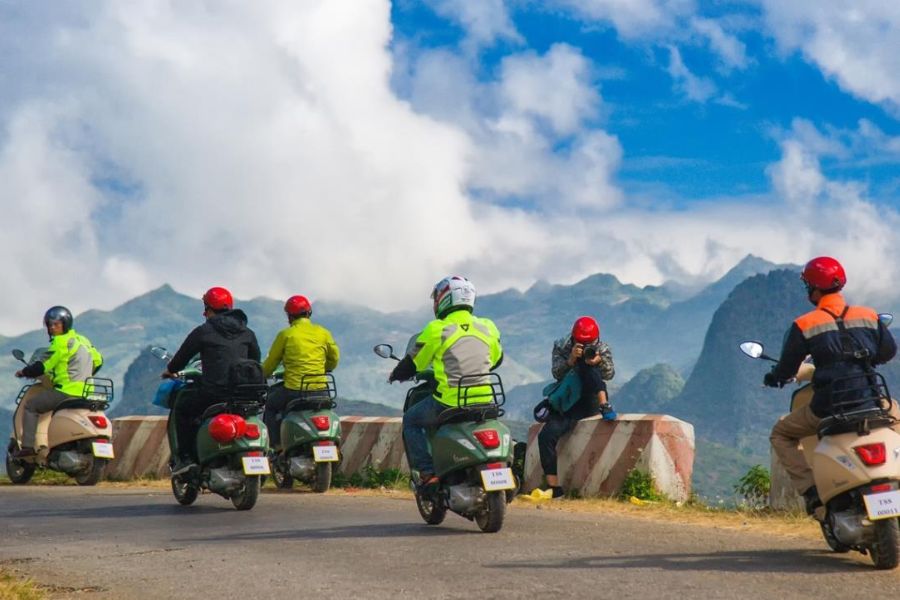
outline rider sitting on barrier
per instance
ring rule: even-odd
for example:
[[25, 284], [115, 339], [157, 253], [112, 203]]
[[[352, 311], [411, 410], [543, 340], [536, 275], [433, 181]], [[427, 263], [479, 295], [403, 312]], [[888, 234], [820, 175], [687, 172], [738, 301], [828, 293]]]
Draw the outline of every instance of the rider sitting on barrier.
[[580, 390], [577, 400], [573, 399], [572, 405], [564, 410], [549, 409], [545, 423], [538, 436], [538, 442], [542, 467], [554, 499], [564, 495], [557, 474], [557, 445], [561, 437], [573, 429], [580, 419], [602, 414], [604, 420], [616, 419], [616, 414], [608, 400], [606, 382], [614, 377], [615, 371], [611, 350], [608, 344], [599, 340], [600, 334], [599, 324], [592, 317], [582, 316], [575, 321], [570, 335], [556, 341], [553, 346], [551, 371], [554, 378], [561, 382], [573, 369], [580, 383]]
[[[435, 285], [431, 295], [435, 317], [421, 332], [408, 352], [391, 373], [389, 381], [402, 381], [433, 367], [436, 388], [432, 396], [424, 398], [408, 409], [403, 415], [403, 430], [411, 468], [419, 473], [420, 484], [424, 486], [436, 485], [440, 481], [434, 472], [433, 460], [428, 448], [426, 429], [438, 425], [440, 414], [448, 408], [456, 408], [460, 404], [458, 383], [460, 378], [487, 373], [500, 365], [503, 356], [499, 332], [493, 321], [472, 315], [476, 296], [475, 286], [464, 277], [448, 276]], [[467, 390], [464, 402], [470, 405], [488, 403], [494, 399], [489, 385], [483, 391], [477, 386]]]
[[202, 375], [199, 387], [189, 386], [180, 391], [170, 415], [176, 422], [173, 450], [173, 473], [178, 473], [190, 467], [195, 461], [194, 441], [197, 431], [196, 421], [209, 406], [222, 401], [222, 396], [229, 392], [229, 373], [233, 364], [243, 359], [260, 360], [260, 349], [254, 332], [247, 327], [247, 316], [241, 309], [233, 309], [233, 297], [226, 288], [212, 287], [203, 296], [205, 323], [195, 328], [184, 341], [161, 375], [162, 378], [175, 378], [198, 353], [201, 359]]
[[40, 414], [54, 410], [65, 400], [82, 397], [85, 386], [85, 380], [98, 371], [102, 365], [102, 357], [89, 340], [72, 329], [73, 317], [70, 311], [62, 306], [55, 306], [47, 310], [44, 316], [44, 324], [50, 337], [50, 345], [42, 358], [16, 372], [16, 377], [25, 377], [34, 378], [46, 374], [53, 386], [41, 390], [28, 399], [24, 408], [22, 446], [14, 455], [15, 459], [35, 456], [35, 438]]
[[[896, 344], [893, 337], [873, 309], [847, 305], [840, 292], [846, 283], [845, 271], [838, 261], [830, 257], [819, 257], [808, 261], [800, 277], [806, 286], [808, 299], [817, 308], [797, 318], [787, 332], [779, 362], [764, 377], [765, 386], [781, 387], [795, 376], [803, 360], [810, 354], [816, 367], [812, 382], [814, 394], [810, 404], [797, 409], [781, 419], [773, 428], [770, 439], [774, 451], [788, 473], [796, 490], [804, 496], [807, 512], [812, 515], [821, 504], [811, 470], [799, 448], [799, 442], [802, 438], [816, 434], [822, 419], [833, 415], [836, 410], [846, 410], [848, 402], [854, 409], [878, 409], [877, 390], [868, 393], [870, 378], [865, 375], [873, 371], [873, 366], [889, 361], [896, 354]], [[890, 413], [895, 418], [900, 418], [896, 402], [891, 402]], [[834, 406], [838, 401], [843, 407]]]
[[280, 363], [284, 365], [284, 386], [272, 386], [266, 402], [264, 420], [269, 433], [271, 446], [276, 449], [280, 443], [280, 415], [290, 401], [309, 391], [312, 398], [316, 391], [326, 388], [325, 382], [309, 381], [311, 376], [322, 375], [335, 369], [339, 361], [339, 349], [329, 330], [310, 321], [312, 310], [309, 300], [301, 295], [294, 295], [286, 301], [284, 308], [290, 325], [278, 333], [263, 364], [264, 375], [269, 378]]

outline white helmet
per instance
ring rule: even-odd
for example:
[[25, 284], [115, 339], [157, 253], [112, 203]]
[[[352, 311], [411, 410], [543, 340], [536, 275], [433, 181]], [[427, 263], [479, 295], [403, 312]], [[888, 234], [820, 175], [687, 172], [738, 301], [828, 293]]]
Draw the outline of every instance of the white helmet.
[[454, 310], [461, 308], [467, 308], [471, 311], [474, 307], [476, 292], [474, 285], [464, 277], [458, 276], [447, 276], [434, 286], [431, 296], [433, 303], [434, 314], [438, 318], [442, 318]]

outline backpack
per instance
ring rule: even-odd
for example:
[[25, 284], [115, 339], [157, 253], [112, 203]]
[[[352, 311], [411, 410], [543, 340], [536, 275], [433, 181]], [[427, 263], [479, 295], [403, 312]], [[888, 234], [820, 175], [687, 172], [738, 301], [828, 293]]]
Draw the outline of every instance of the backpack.
[[266, 380], [263, 373], [262, 365], [257, 361], [250, 359], [241, 359], [234, 361], [229, 367], [228, 374], [229, 388], [234, 389], [238, 386], [242, 386], [250, 384], [265, 384]]
[[582, 389], [581, 379], [576, 371], [572, 369], [567, 372], [565, 376], [558, 381], [551, 383], [544, 387], [543, 391], [543, 395], [552, 410], [558, 413], [563, 414], [570, 410], [580, 398]]

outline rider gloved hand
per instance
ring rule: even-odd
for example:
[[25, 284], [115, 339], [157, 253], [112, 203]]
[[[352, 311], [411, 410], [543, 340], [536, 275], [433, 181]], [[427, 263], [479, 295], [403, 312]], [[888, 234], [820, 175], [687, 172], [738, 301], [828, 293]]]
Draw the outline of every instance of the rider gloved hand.
[[774, 372], [771, 371], [765, 374], [763, 382], [765, 386], [770, 387], [775, 387], [782, 388], [785, 382], [777, 378]]

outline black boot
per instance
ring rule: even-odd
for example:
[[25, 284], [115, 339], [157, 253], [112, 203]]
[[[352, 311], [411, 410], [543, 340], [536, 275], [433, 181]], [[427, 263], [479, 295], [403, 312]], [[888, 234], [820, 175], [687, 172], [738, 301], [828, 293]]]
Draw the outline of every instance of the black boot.
[[803, 496], [805, 501], [805, 507], [807, 515], [812, 515], [815, 513], [816, 509], [823, 506], [823, 504], [818, 494], [815, 484], [803, 492]]

